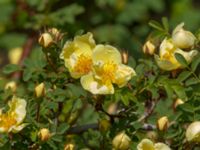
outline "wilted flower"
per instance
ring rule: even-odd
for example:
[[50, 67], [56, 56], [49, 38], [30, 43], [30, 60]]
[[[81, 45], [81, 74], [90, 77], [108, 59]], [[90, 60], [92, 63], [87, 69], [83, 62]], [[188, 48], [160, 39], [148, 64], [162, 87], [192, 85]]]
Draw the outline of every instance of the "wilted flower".
[[172, 34], [172, 40], [173, 42], [177, 47], [182, 49], [189, 48], [193, 47], [195, 42], [196, 38], [192, 33], [183, 29], [184, 23], [182, 23], [178, 25], [174, 30]]
[[13, 92], [15, 92], [17, 88], [17, 85], [15, 81], [12, 81], [8, 82], [5, 86], [5, 90], [8, 90], [9, 89]]
[[122, 62], [123, 64], [127, 64], [128, 62], [128, 56], [129, 58], [128, 53], [127, 51], [122, 51], [121, 55], [122, 57]]
[[159, 118], [157, 122], [157, 128], [161, 131], [162, 131], [166, 130], [169, 126], [169, 121], [167, 117], [168, 116], [164, 116], [160, 118]]
[[131, 139], [127, 136], [125, 132], [120, 132], [122, 133], [117, 134], [114, 138], [112, 142], [113, 148], [116, 150], [128, 150], [130, 146]]
[[114, 90], [113, 83], [118, 85], [120, 87], [124, 87], [131, 78], [133, 76], [136, 74], [134, 70], [130, 67], [123, 64], [122, 65], [122, 61], [121, 56], [119, 52], [115, 47], [108, 45], [97, 45], [93, 51], [92, 56], [93, 72], [90, 73], [86, 75], [81, 78], [81, 83], [84, 89], [89, 91], [94, 94], [113, 94]]
[[38, 135], [41, 141], [46, 141], [51, 137], [51, 133], [50, 133], [49, 129], [45, 128], [44, 128], [40, 129], [40, 131], [38, 133]]
[[18, 48], [14, 48], [10, 50], [9, 49], [8, 56], [9, 60], [11, 64], [18, 64], [20, 61], [22, 55], [23, 49], [20, 47], [16, 47]]
[[144, 54], [148, 54], [153, 55], [155, 51], [155, 47], [156, 48], [154, 44], [150, 41], [148, 40], [143, 46], [143, 52]]
[[45, 84], [43, 82], [41, 83], [35, 87], [35, 94], [37, 98], [41, 97], [45, 95]]
[[45, 48], [49, 47], [52, 43], [53, 41], [53, 39], [50, 33], [46, 32], [46, 33], [41, 34], [38, 41], [40, 45], [44, 47]]
[[2, 112], [3, 109], [0, 109], [0, 132], [11, 132], [16, 133], [23, 129], [26, 125], [25, 123], [22, 123], [26, 115], [26, 101], [23, 99], [13, 96], [12, 100], [8, 103], [10, 109], [5, 113]]
[[138, 144], [137, 149], [138, 150], [172, 150], [168, 147], [169, 146], [163, 143], [154, 143], [150, 140], [148, 139], [144, 139]]
[[92, 65], [92, 57], [91, 59], [93, 49], [95, 46], [95, 42], [91, 33], [88, 33], [80, 36], [76, 36], [73, 41], [67, 41], [65, 44], [61, 54], [60, 53], [60, 58], [64, 60], [65, 64], [65, 65], [68, 69], [70, 73], [73, 78], [79, 78], [84, 75], [89, 73], [91, 71]]
[[200, 121], [196, 121], [192, 123], [188, 126], [188, 127], [186, 131], [186, 137], [187, 141], [200, 142]]
[[186, 52], [178, 48], [173, 44], [172, 39], [169, 39], [165, 38], [162, 43], [161, 42], [159, 56], [157, 55], [155, 55], [155, 58], [159, 67], [164, 70], [170, 71], [173, 70], [180, 68], [183, 68], [183, 66], [177, 61], [175, 57], [175, 53], [178, 53], [182, 55], [186, 60], [189, 64], [192, 61], [193, 57], [197, 55], [198, 52], [196, 50], [192, 50], [188, 52]]

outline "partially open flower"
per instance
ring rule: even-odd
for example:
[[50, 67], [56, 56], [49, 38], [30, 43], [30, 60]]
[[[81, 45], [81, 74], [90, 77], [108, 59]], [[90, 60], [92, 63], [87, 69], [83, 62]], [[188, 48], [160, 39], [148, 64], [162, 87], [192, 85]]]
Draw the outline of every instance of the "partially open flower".
[[159, 118], [157, 122], [157, 128], [161, 131], [165, 131], [169, 126], [169, 121], [167, 117], [168, 116], [164, 116], [160, 118]]
[[45, 84], [43, 82], [41, 83], [35, 87], [35, 94], [37, 98], [41, 97], [45, 95]]
[[0, 109], [0, 132], [11, 132], [16, 133], [23, 129], [26, 125], [25, 123], [22, 123], [26, 115], [26, 101], [23, 99], [13, 96], [12, 100], [8, 103], [10, 109], [5, 113], [2, 112], [3, 109]]
[[169, 39], [165, 38], [161, 44], [160, 47], [159, 56], [157, 55], [155, 55], [155, 58], [158, 65], [161, 69], [168, 71], [174, 70], [179, 68], [183, 68], [183, 66], [177, 61], [175, 57], [175, 53], [178, 53], [182, 55], [186, 60], [189, 64], [192, 61], [193, 57], [197, 55], [198, 52], [196, 50], [192, 50], [188, 52], [186, 52], [178, 48], [173, 44], [172, 39]]
[[49, 129], [45, 128], [44, 128], [40, 129], [40, 131], [38, 133], [38, 135], [41, 141], [46, 141], [51, 137], [51, 133], [50, 133]]
[[112, 94], [114, 93], [114, 89], [113, 84], [117, 84], [120, 88], [126, 85], [128, 81], [132, 78], [132, 76], [136, 75], [135, 71], [130, 67], [123, 64], [122, 65], [122, 61], [121, 56], [119, 52], [115, 47], [108, 45], [97, 45], [93, 51], [92, 58], [93, 68], [93, 72], [90, 73], [86, 75], [81, 78], [81, 83], [84, 89], [89, 91], [94, 94]]
[[60, 53], [60, 58], [64, 60], [65, 64], [65, 65], [68, 69], [72, 77], [77, 79], [84, 75], [89, 73], [91, 71], [92, 67], [92, 57], [91, 59], [93, 49], [95, 46], [95, 42], [91, 33], [88, 33], [80, 36], [76, 36], [73, 41], [67, 41], [65, 44], [61, 54]]
[[174, 30], [172, 34], [172, 40], [175, 45], [179, 48], [181, 49], [192, 48], [194, 45], [196, 38], [192, 33], [183, 29], [184, 23], [182, 23], [178, 25]]
[[152, 42], [148, 40], [143, 46], [143, 53], [146, 54], [153, 55], [155, 51], [156, 46], [155, 48], [155, 46]]
[[38, 41], [40, 45], [44, 47], [45, 48], [49, 47], [53, 42], [53, 39], [50, 33], [46, 32], [46, 33], [41, 34]]
[[64, 150], [75, 150], [75, 145], [71, 143], [69, 143], [65, 145]]
[[171, 150], [169, 146], [163, 143], [153, 143], [151, 140], [147, 139], [143, 139], [137, 146], [137, 150]]
[[120, 132], [122, 133], [117, 134], [114, 138], [112, 142], [113, 148], [116, 150], [128, 150], [130, 146], [131, 139], [127, 136], [125, 132]]
[[9, 60], [11, 64], [18, 64], [20, 61], [23, 51], [24, 50], [20, 47], [16, 47], [18, 48], [14, 48], [10, 50], [9, 49], [8, 56]]
[[5, 90], [8, 90], [9, 89], [13, 92], [15, 92], [17, 88], [17, 85], [15, 81], [12, 81], [8, 82], [5, 86]]
[[196, 121], [192, 123], [188, 126], [188, 127], [186, 131], [186, 137], [187, 141], [191, 142], [189, 141], [196, 142], [200, 142], [200, 121]]

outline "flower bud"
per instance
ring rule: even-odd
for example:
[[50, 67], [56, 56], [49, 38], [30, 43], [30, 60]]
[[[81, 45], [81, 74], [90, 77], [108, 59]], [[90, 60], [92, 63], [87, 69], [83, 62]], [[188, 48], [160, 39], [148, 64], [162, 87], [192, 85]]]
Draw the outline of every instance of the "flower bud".
[[155, 47], [156, 48], [154, 44], [150, 41], [149, 40], [144, 44], [143, 49], [143, 53], [146, 54], [153, 55], [155, 51]]
[[191, 123], [188, 127], [186, 131], [186, 137], [187, 141], [198, 142], [200, 142], [200, 121], [194, 121], [196, 122]]
[[110, 127], [111, 125], [109, 121], [105, 119], [102, 119], [101, 121], [100, 119], [99, 126], [100, 131], [107, 131]]
[[64, 34], [63, 34], [56, 28], [52, 28], [48, 29], [48, 32], [52, 35], [54, 40], [57, 41], [61, 40]]
[[131, 140], [130, 139], [125, 133], [126, 132], [122, 132], [120, 133], [114, 137], [113, 141], [112, 142], [113, 148], [115, 148], [117, 150], [128, 150], [129, 149]]
[[75, 150], [75, 145], [71, 143], [69, 143], [65, 145], [64, 150]]
[[41, 83], [35, 87], [35, 94], [37, 98], [39, 98], [45, 95], [45, 84], [43, 82]]
[[174, 44], [179, 48], [184, 49], [193, 47], [195, 43], [196, 37], [190, 32], [183, 29], [184, 23], [182, 23], [178, 25], [174, 30], [172, 34], [172, 39]]
[[179, 105], [183, 104], [185, 102], [183, 101], [179, 98], [177, 99], [176, 100], [174, 104], [174, 108], [175, 108]]
[[121, 56], [122, 56], [122, 60], [123, 64], [127, 64], [128, 62], [128, 52], [126, 51], [122, 51]]
[[50, 33], [43, 33], [39, 38], [38, 43], [39, 41], [39, 44], [45, 48], [49, 47], [52, 43], [53, 41], [53, 39]]
[[38, 134], [39, 137], [41, 141], [46, 141], [51, 137], [51, 133], [50, 133], [49, 129], [45, 128], [44, 128], [40, 129], [40, 130]]
[[21, 47], [17, 47], [19, 48], [16, 48], [9, 50], [8, 54], [8, 58], [11, 64], [18, 64], [20, 61], [22, 55], [23, 49]]
[[16, 82], [15, 81], [12, 81], [8, 82], [5, 86], [5, 90], [6, 90], [10, 89], [12, 92], [16, 92], [17, 86]]
[[159, 118], [157, 122], [157, 126], [158, 130], [163, 131], [167, 130], [167, 129], [169, 126], [169, 121], [167, 117], [168, 116], [164, 116], [160, 118]]

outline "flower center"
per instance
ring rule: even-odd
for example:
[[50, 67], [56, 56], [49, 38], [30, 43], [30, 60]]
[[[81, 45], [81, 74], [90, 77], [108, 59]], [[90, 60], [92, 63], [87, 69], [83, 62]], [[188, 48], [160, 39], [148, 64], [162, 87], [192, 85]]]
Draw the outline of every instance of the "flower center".
[[14, 116], [6, 114], [2, 114], [0, 117], [0, 127], [3, 127], [7, 132], [11, 126], [15, 125], [17, 121], [16, 120], [14, 117]]
[[110, 84], [114, 82], [115, 78], [115, 73], [117, 69], [117, 65], [112, 62], [107, 62], [109, 63], [105, 63], [97, 72], [97, 74], [101, 77], [103, 84], [109, 85]]
[[92, 64], [92, 60], [91, 57], [87, 56], [83, 54], [82, 54], [79, 56], [74, 68], [74, 71], [82, 74], [86, 74], [91, 71]]

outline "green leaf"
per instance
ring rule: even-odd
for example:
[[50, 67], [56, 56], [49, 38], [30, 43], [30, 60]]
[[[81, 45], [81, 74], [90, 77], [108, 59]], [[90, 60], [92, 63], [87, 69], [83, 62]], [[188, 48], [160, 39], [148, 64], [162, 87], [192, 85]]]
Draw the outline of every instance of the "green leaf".
[[175, 92], [179, 98], [184, 99], [188, 98], [187, 97], [187, 95], [186, 95], [184, 87], [177, 85], [173, 85], [172, 87]]
[[160, 31], [164, 31], [163, 27], [162, 26], [159, 22], [152, 20], [149, 22], [149, 26], [150, 26]]
[[200, 57], [199, 53], [193, 60], [191, 64], [191, 67], [192, 71], [195, 71], [199, 64], [200, 64], [200, 62], [199, 55]]
[[33, 72], [31, 69], [25, 69], [23, 72], [23, 79], [24, 81], [28, 81], [32, 76]]
[[166, 31], [169, 31], [169, 26], [168, 19], [165, 17], [162, 18], [162, 23]]
[[185, 82], [186, 87], [187, 86], [189, 86], [194, 85], [200, 83], [200, 81], [197, 79], [193, 77], [189, 79]]
[[6, 65], [3, 69], [3, 73], [8, 74], [21, 70], [20, 66], [13, 64], [10, 64]]
[[189, 71], [185, 71], [181, 72], [177, 79], [179, 82], [182, 82], [186, 80], [192, 73]]
[[58, 128], [57, 130], [58, 134], [64, 134], [67, 130], [69, 127], [70, 126], [66, 123], [61, 123]]
[[182, 57], [184, 56], [178, 53], [175, 53], [175, 57], [176, 59], [183, 67], [187, 67], [188, 65], [188, 64], [184, 57]]

